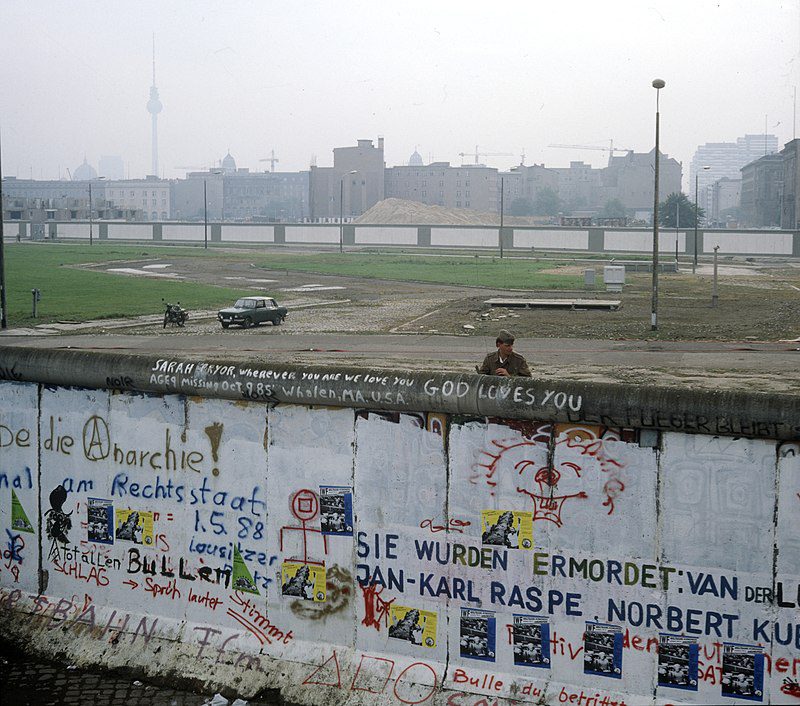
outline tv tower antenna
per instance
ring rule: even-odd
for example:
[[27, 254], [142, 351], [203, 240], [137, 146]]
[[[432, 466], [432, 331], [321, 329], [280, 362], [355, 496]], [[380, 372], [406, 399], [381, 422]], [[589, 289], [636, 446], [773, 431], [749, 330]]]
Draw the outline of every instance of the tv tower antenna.
[[153, 55], [152, 59], [153, 77], [152, 85], [150, 88], [150, 97], [147, 106], [147, 111], [151, 114], [152, 132], [152, 174], [158, 177], [158, 143], [157, 116], [161, 111], [163, 106], [159, 98], [159, 94], [156, 85], [155, 56], [155, 38], [153, 34]]

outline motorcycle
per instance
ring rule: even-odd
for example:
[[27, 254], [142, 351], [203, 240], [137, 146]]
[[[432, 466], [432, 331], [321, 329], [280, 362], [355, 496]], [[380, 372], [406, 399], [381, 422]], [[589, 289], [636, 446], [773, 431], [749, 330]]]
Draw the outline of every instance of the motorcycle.
[[180, 327], [183, 327], [189, 316], [188, 311], [181, 307], [179, 302], [173, 305], [161, 299], [166, 308], [164, 315], [163, 328], [166, 328], [167, 324], [170, 323], [175, 324]]

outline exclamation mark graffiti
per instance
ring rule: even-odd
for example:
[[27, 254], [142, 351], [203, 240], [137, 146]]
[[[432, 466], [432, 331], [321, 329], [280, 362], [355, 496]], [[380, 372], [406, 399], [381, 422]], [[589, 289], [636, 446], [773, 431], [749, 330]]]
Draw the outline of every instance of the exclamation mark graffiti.
[[[223, 424], [216, 422], [204, 428], [204, 431], [208, 437], [211, 445], [212, 458], [215, 464], [218, 463], [218, 455], [219, 447], [223, 430]], [[215, 466], [212, 469], [212, 473], [215, 477], [219, 475], [219, 468]]]

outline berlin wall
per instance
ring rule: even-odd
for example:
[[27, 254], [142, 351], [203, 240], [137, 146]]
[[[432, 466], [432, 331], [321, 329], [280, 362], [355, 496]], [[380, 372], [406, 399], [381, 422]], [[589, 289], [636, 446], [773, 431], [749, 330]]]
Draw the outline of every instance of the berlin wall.
[[0, 627], [12, 640], [71, 663], [126, 668], [155, 678], [184, 678], [249, 697], [276, 688], [291, 703], [481, 706], [539, 703], [590, 706], [683, 703], [799, 703], [800, 695], [800, 401], [792, 396], [664, 391], [618, 386], [454, 375], [292, 366], [5, 348], [0, 359], [0, 523], [4, 531], [0, 567]]

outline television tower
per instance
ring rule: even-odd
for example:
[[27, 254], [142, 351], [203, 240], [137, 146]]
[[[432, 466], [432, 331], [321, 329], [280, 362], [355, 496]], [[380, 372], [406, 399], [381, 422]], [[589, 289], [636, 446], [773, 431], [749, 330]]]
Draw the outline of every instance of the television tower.
[[162, 109], [162, 104], [159, 99], [158, 90], [156, 86], [155, 67], [155, 41], [153, 36], [153, 82], [150, 88], [150, 97], [147, 106], [147, 111], [151, 114], [152, 128], [152, 174], [158, 177], [158, 148], [157, 117]]

